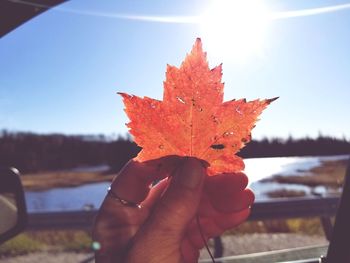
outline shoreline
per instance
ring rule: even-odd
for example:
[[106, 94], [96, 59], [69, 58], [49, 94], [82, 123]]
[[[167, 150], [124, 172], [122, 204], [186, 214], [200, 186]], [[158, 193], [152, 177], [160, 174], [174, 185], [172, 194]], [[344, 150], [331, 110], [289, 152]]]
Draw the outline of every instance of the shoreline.
[[111, 182], [116, 174], [106, 174], [102, 172], [83, 172], [61, 171], [51, 171], [49, 172], [43, 172], [35, 174], [30, 174], [22, 175], [21, 178], [22, 184], [26, 192], [27, 191], [42, 191], [49, 190], [53, 188], [65, 188], [81, 186], [87, 184], [97, 183], [102, 182]]
[[[116, 174], [107, 174], [104, 172], [58, 171], [47, 171], [38, 173], [22, 175], [21, 178], [25, 191], [42, 191], [49, 190], [53, 188], [65, 188], [81, 186], [87, 184], [103, 182], [111, 182]], [[296, 184], [314, 187], [322, 185], [330, 189], [339, 189], [343, 183], [348, 161], [346, 158], [341, 160], [321, 161], [319, 165], [308, 170], [299, 170], [298, 174], [282, 175], [276, 175], [272, 177], [261, 180], [261, 182], [273, 182], [283, 184]], [[271, 197], [290, 196], [302, 196], [304, 193], [295, 193], [285, 190], [281, 186], [281, 190], [271, 191], [270, 193]]]
[[282, 183], [299, 184], [308, 186], [313, 187], [321, 185], [336, 188], [341, 187], [344, 181], [348, 160], [336, 160], [334, 161], [321, 161], [320, 165], [319, 165], [308, 170], [301, 170], [297, 171], [302, 174], [278, 175], [276, 175], [270, 178], [263, 179], [262, 182], [273, 182]]

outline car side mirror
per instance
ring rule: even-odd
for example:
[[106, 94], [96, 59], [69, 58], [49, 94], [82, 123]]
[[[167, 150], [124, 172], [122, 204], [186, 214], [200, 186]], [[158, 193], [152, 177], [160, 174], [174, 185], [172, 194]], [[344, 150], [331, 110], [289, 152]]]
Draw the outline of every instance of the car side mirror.
[[18, 170], [14, 168], [0, 168], [0, 244], [10, 239], [19, 233], [25, 228], [27, 221], [27, 214], [25, 202], [24, 193]]

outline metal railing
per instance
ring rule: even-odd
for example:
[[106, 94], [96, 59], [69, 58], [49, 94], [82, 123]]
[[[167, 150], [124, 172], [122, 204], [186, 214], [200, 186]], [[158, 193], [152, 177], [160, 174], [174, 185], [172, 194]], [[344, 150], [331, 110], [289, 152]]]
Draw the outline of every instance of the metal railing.
[[[286, 219], [291, 218], [296, 218], [319, 217], [321, 222], [327, 239], [330, 240], [332, 232], [332, 228], [331, 217], [335, 216], [340, 198], [338, 197], [311, 197], [309, 198], [285, 198], [256, 201], [252, 207], [251, 214], [248, 220]], [[92, 224], [98, 210], [92, 210], [90, 211], [77, 211], [55, 212], [50, 212], [40, 213], [42, 212], [29, 213], [27, 230], [63, 229], [82, 229], [91, 230]], [[220, 258], [223, 254], [223, 245], [220, 237], [215, 237], [214, 242], [215, 249], [214, 256]]]
[[309, 198], [290, 198], [273, 199], [265, 201], [256, 202], [253, 206], [251, 215], [249, 219], [250, 220], [281, 219], [296, 218], [319, 217], [326, 237], [329, 241], [332, 233], [332, 226], [331, 217], [334, 217], [336, 214], [340, 197], [324, 197], [326, 198], [318, 197], [311, 197]]
[[[319, 197], [311, 197], [309, 198], [289, 198], [273, 199], [260, 201], [256, 201], [252, 207], [252, 211], [248, 220], [260, 220], [284, 218], [300, 218], [313, 217], [328, 218], [335, 216], [339, 200], [339, 197], [327, 197], [323, 198]], [[50, 229], [88, 229], [92, 227], [93, 220], [97, 213], [96, 209], [88, 211], [74, 211], [52, 212], [35, 212], [29, 213], [28, 224], [27, 229], [31, 230]]]

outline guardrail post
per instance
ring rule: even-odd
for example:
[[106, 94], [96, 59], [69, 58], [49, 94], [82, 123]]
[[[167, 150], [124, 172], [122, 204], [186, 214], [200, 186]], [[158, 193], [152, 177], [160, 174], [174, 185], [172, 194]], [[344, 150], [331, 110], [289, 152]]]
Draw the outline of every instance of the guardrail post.
[[332, 232], [333, 230], [333, 226], [331, 220], [331, 218], [330, 217], [322, 216], [320, 217], [320, 221], [321, 221], [324, 233], [328, 241], [332, 240], [331, 239]]
[[223, 256], [223, 248], [222, 241], [220, 236], [214, 238], [214, 258], [219, 258]]

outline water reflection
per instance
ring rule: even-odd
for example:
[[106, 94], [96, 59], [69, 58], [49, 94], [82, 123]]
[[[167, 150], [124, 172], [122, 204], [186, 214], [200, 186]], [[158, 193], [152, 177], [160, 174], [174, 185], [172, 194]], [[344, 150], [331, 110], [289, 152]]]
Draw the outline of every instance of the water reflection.
[[28, 211], [30, 212], [39, 211], [56, 211], [79, 210], [99, 208], [106, 193], [109, 183], [105, 182], [103, 183], [98, 183], [85, 185], [77, 187], [69, 188], [57, 188], [44, 191], [29, 191], [25, 193]]
[[322, 160], [328, 157], [274, 157], [272, 158], [257, 158], [247, 159], [244, 161], [246, 166], [245, 171], [249, 178], [251, 184], [260, 180], [276, 175], [298, 175], [303, 170], [308, 170], [319, 165], [321, 160]]
[[[290, 184], [282, 184], [274, 182], [262, 182], [259, 180], [276, 175], [298, 175], [303, 171], [308, 170], [319, 165], [321, 161], [348, 159], [348, 156], [332, 156], [330, 157], [287, 157], [265, 158], [254, 158], [245, 160], [246, 167], [245, 171], [250, 180], [250, 186], [254, 191], [256, 195], [256, 199], [264, 199], [268, 198], [266, 194], [267, 192], [281, 189], [303, 191], [308, 195], [316, 193], [321, 195], [327, 192], [326, 188], [321, 186], [312, 189], [304, 185]], [[91, 209], [97, 209], [100, 205], [106, 193], [109, 184], [108, 182], [91, 184], [72, 188], [57, 188], [45, 191], [35, 192], [29, 191], [25, 193], [28, 209], [30, 212], [39, 211], [59, 211]]]

